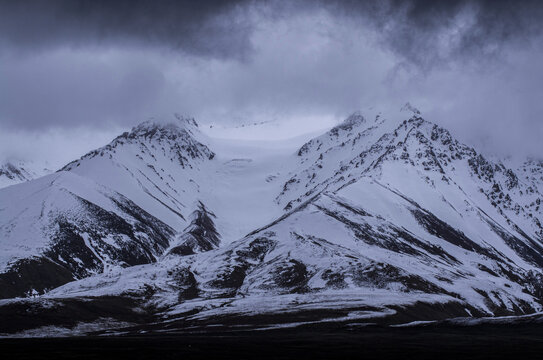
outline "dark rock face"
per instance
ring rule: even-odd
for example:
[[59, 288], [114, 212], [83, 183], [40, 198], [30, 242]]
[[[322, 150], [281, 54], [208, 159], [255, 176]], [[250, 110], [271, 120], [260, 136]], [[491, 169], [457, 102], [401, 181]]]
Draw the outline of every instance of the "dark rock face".
[[37, 294], [62, 285], [76, 279], [73, 273], [66, 267], [56, 263], [45, 257], [26, 259], [19, 260], [10, 266], [8, 270], [0, 274], [0, 299], [19, 297], [23, 297], [26, 295], [34, 295], [33, 290]]
[[309, 279], [307, 267], [301, 262], [297, 260], [293, 259], [288, 260], [277, 264], [275, 273], [274, 277], [275, 285], [279, 287], [287, 289], [291, 292], [302, 292], [306, 291], [305, 287]]
[[177, 286], [179, 287], [179, 300], [180, 302], [198, 297], [199, 293], [198, 284], [196, 279], [193, 273], [187, 268], [182, 268], [175, 272], [174, 278], [177, 282]]
[[18, 168], [12, 164], [8, 162], [0, 167], [0, 177], [5, 177], [11, 180], [19, 180], [23, 181], [28, 179], [27, 178], [20, 168]]
[[264, 236], [257, 238], [250, 242], [248, 247], [240, 249], [235, 252], [237, 256], [245, 259], [259, 262], [263, 261], [266, 254], [272, 250], [275, 245], [275, 242]]
[[348, 285], [345, 280], [345, 274], [339, 272], [335, 272], [329, 269], [326, 269], [321, 276], [322, 279], [326, 281], [326, 286], [332, 289], [343, 289], [347, 287]]
[[238, 293], [245, 282], [247, 276], [264, 263], [265, 256], [272, 251], [277, 242], [269, 238], [274, 234], [271, 232], [267, 232], [256, 238], [248, 243], [240, 244], [231, 250], [228, 250], [218, 258], [210, 261], [224, 262], [213, 275], [213, 279], [206, 284], [211, 287], [223, 290], [222, 296], [233, 296]]
[[46, 303], [33, 303], [30, 299], [0, 307], [0, 333], [11, 333], [44, 326], [58, 326], [68, 328], [72, 328], [81, 322], [90, 322], [108, 319], [121, 322], [134, 323], [143, 323], [151, 321], [153, 316], [140, 307], [140, 301], [127, 297], [106, 297], [50, 300]]
[[464, 249], [480, 253], [495, 259], [497, 258], [497, 256], [468, 238], [462, 233], [452, 227], [432, 214], [421, 209], [412, 209], [411, 211], [413, 215], [417, 220], [429, 233], [445, 240]]
[[511, 248], [523, 259], [530, 263], [543, 268], [543, 249], [541, 245], [532, 239], [528, 238], [523, 240], [516, 236], [510, 233], [490, 219], [486, 219], [488, 224], [494, 232], [500, 236], [508, 245]]
[[216, 229], [213, 219], [215, 215], [207, 209], [203, 203], [199, 201], [198, 207], [191, 215], [192, 219], [191, 223], [185, 230], [180, 239], [180, 244], [170, 249], [169, 253], [183, 256], [211, 250], [218, 247], [220, 240], [220, 236]]
[[248, 270], [250, 266], [249, 264], [243, 261], [239, 261], [239, 263], [223, 267], [217, 274], [216, 279], [210, 282], [209, 285], [220, 289], [232, 289], [234, 294], [243, 284]]

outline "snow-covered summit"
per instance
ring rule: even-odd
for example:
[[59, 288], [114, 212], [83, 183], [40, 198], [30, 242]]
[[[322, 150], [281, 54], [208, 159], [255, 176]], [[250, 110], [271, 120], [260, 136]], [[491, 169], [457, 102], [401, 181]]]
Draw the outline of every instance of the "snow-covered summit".
[[365, 123], [366, 120], [360, 111], [356, 111], [349, 116], [340, 124], [336, 126], [329, 131], [332, 134], [337, 134], [341, 131], [352, 131], [353, 129], [354, 128], [359, 126]]
[[[150, 153], [158, 147], [164, 155], [168, 154], [171, 160], [177, 159], [182, 166], [189, 165], [189, 157], [192, 159], [213, 159], [214, 153], [207, 147], [196, 139], [204, 136], [198, 131], [198, 125], [193, 118], [183, 117], [176, 114], [174, 119], [170, 119], [166, 121], [160, 121], [148, 120], [132, 128], [131, 132], [126, 132], [117, 137], [109, 144], [103, 147], [88, 153], [81, 158], [65, 166], [62, 170], [71, 170], [78, 166], [82, 161], [96, 157], [107, 157], [113, 159], [118, 150], [123, 151], [126, 147], [135, 146], [140, 153], [136, 155], [141, 158], [141, 154]], [[155, 154], [150, 154], [152, 158]]]
[[79, 159], [66, 165], [62, 170], [71, 171], [100, 183], [128, 197], [144, 208], [176, 229], [181, 230], [187, 225], [186, 218], [194, 209], [187, 208], [187, 204], [191, 204], [199, 199], [198, 194], [200, 184], [196, 181], [202, 169], [207, 167], [206, 163], [214, 159], [215, 153], [201, 141], [205, 141], [205, 136], [199, 132], [197, 124], [192, 118], [185, 118], [178, 115], [164, 121], [147, 121], [136, 126], [129, 132], [123, 133], [106, 146], [90, 152]]
[[161, 139], [163, 138], [174, 139], [182, 137], [187, 133], [193, 136], [198, 132], [198, 124], [193, 117], [186, 117], [178, 114], [174, 114], [173, 118], [159, 120], [151, 119], [143, 122], [132, 128], [131, 132], [126, 132], [120, 137], [135, 138], [139, 137]]

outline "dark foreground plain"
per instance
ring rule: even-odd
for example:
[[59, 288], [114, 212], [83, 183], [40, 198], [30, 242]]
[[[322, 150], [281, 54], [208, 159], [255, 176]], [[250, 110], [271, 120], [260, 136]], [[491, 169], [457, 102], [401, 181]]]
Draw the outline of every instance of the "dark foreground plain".
[[231, 332], [128, 336], [97, 336], [68, 338], [24, 339], [0, 339], [1, 359], [195, 359], [385, 359], [541, 359], [543, 355], [543, 325], [539, 324], [487, 324], [474, 326], [430, 326], [403, 328], [370, 327], [339, 331], [334, 330], [288, 329], [267, 331]]

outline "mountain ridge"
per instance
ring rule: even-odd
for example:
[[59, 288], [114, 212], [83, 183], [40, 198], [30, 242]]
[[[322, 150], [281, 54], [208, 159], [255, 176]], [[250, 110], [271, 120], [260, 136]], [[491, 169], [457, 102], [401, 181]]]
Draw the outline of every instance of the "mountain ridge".
[[[254, 162], [252, 158], [227, 158], [214, 148], [214, 141], [200, 132], [194, 119], [177, 116], [174, 123], [143, 123], [104, 146], [69, 164], [56, 174], [64, 178], [84, 179], [87, 186], [83, 198], [96, 207], [89, 213], [80, 202], [65, 213], [85, 214], [87, 220], [100, 211], [123, 219], [131, 227], [139, 227], [155, 250], [143, 262], [113, 260], [86, 275], [64, 279], [58, 288], [26, 288], [26, 294], [45, 294], [23, 300], [32, 303], [38, 316], [48, 311], [43, 304], [53, 301], [61, 309], [77, 298], [100, 299], [112, 297], [124, 302], [136, 301], [156, 318], [155, 329], [180, 329], [189, 324], [218, 324], [230, 315], [262, 327], [272, 326], [268, 319], [255, 323], [257, 317], [289, 311], [293, 315], [280, 326], [295, 326], [306, 309], [311, 312], [310, 322], [334, 321], [349, 322], [402, 318], [404, 312], [427, 319], [419, 307], [431, 308], [436, 319], [529, 314], [543, 311], [543, 241], [541, 199], [541, 163], [527, 161], [518, 169], [508, 168], [503, 162], [490, 159], [454, 138], [447, 130], [424, 119], [417, 109], [407, 104], [394, 121], [381, 113], [366, 116], [356, 111], [342, 123], [286, 155]], [[29, 203], [22, 212], [13, 206], [0, 210], [0, 231], [6, 233], [24, 217], [9, 214], [39, 212], [29, 196]], [[0, 190], [0, 198], [32, 193], [34, 182]], [[66, 180], [67, 193], [78, 194], [75, 181]], [[88, 225], [74, 216], [71, 223], [79, 229]], [[331, 317], [322, 315], [332, 306], [338, 313]], [[106, 251], [91, 244], [87, 251]], [[106, 225], [98, 234], [116, 230]], [[99, 243], [102, 235], [97, 235], [93, 243]], [[145, 325], [135, 318], [136, 327]], [[140, 251], [150, 249], [140, 243]], [[123, 245], [127, 250], [134, 239]]]

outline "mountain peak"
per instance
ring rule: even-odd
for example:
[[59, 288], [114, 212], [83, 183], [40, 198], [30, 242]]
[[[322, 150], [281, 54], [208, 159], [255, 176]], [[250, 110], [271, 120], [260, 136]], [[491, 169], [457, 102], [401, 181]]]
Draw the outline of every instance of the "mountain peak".
[[357, 124], [365, 122], [365, 118], [363, 116], [360, 111], [356, 111], [347, 117], [347, 119], [342, 123], [347, 124]]
[[176, 113], [173, 119], [156, 120], [155, 118], [151, 118], [132, 128], [130, 132], [125, 133], [122, 135], [131, 138], [142, 136], [146, 138], [165, 137], [171, 138], [173, 136], [178, 136], [183, 132], [187, 132], [193, 135], [198, 128], [198, 125], [194, 118], [180, 115]]
[[130, 132], [125, 132], [113, 140], [110, 144], [90, 152], [85, 155], [81, 158], [66, 165], [62, 170], [71, 170], [79, 166], [81, 161], [99, 157], [105, 157], [112, 159], [116, 153], [124, 151], [131, 154], [136, 153], [136, 157], [142, 161], [145, 153], [150, 159], [145, 160], [155, 164], [158, 153], [172, 161], [176, 160], [183, 167], [188, 164], [189, 159], [212, 159], [215, 155], [203, 142], [203, 136], [198, 129], [198, 125], [194, 119], [189, 117], [185, 117], [175, 114], [174, 119], [158, 120], [152, 118], [132, 128]]
[[365, 118], [364, 117], [361, 113], [360, 111], [355, 111], [350, 115], [341, 123], [330, 130], [330, 132], [335, 134], [336, 133], [340, 130], [347, 131], [351, 131], [353, 128], [358, 126], [366, 122]]

